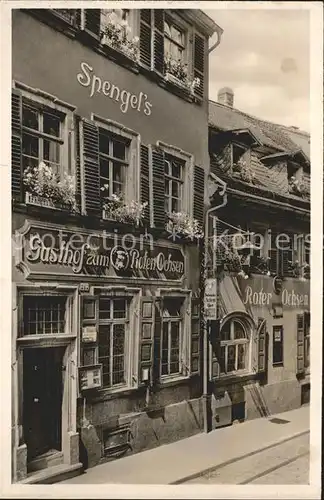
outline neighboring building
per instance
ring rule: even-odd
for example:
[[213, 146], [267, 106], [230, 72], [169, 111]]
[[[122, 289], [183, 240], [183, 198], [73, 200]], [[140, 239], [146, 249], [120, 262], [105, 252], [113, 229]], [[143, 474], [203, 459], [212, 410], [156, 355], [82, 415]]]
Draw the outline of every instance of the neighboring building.
[[[209, 246], [208, 276], [217, 278], [218, 290], [218, 322], [213, 323], [212, 342], [210, 349], [210, 392], [212, 396], [212, 426], [216, 427], [243, 420], [276, 413], [295, 408], [309, 400], [310, 388], [309, 361], [310, 329], [310, 174], [309, 135], [296, 129], [280, 126], [254, 117], [233, 108], [234, 94], [228, 87], [219, 91], [219, 102], [209, 101], [209, 135], [210, 167], [209, 191], [211, 195], [211, 206], [224, 205], [213, 213], [217, 218], [213, 234], [218, 245], [212, 265], [212, 247]], [[215, 188], [220, 179], [227, 184], [225, 195], [220, 198]]]
[[[200, 246], [184, 234], [179, 238], [178, 225], [172, 240], [167, 213], [183, 212], [203, 225], [205, 179], [209, 168], [208, 141], [208, 40], [216, 32], [220, 37], [221, 29], [200, 10], [156, 10], [38, 9], [34, 10], [13, 10], [12, 35], [12, 162], [13, 230], [16, 240], [13, 264], [12, 413], [13, 481], [26, 480], [27, 474], [43, 469], [41, 479], [54, 481], [57, 474], [79, 472], [82, 463], [86, 468], [126, 453], [133, 453], [197, 433], [202, 429], [200, 337], [199, 332], [200, 279], [199, 268]], [[76, 179], [76, 200], [71, 195], [69, 183]], [[51, 177], [55, 171], [63, 182], [59, 187]], [[39, 477], [32, 474], [26, 481], [40, 481]]]

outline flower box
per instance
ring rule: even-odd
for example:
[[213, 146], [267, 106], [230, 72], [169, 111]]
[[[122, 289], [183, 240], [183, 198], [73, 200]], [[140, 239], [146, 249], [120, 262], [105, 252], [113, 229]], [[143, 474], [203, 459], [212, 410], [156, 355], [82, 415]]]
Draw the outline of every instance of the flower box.
[[190, 87], [189, 89], [185, 82], [182, 81], [171, 73], [166, 73], [165, 76], [165, 81], [169, 82], [179, 87], [187, 92], [190, 92]]
[[55, 202], [50, 199], [32, 194], [28, 192], [25, 195], [25, 203], [29, 205], [44, 207], [56, 210], [61, 210], [70, 211], [70, 209], [69, 205], [57, 202]]
[[101, 41], [101, 45], [104, 50], [111, 55], [116, 55], [122, 58], [126, 58], [129, 61], [131, 61], [136, 64], [138, 63], [138, 55], [132, 54], [126, 49], [128, 48], [121, 45], [118, 46], [112, 42], [108, 37], [104, 35]]

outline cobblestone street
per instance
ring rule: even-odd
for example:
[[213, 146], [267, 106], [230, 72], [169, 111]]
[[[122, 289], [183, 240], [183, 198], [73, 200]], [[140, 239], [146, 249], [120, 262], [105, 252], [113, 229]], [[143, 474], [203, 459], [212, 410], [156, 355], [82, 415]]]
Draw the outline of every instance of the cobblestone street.
[[308, 484], [309, 478], [309, 434], [306, 434], [250, 456], [219, 468], [215, 471], [211, 471], [186, 483], [207, 484]]

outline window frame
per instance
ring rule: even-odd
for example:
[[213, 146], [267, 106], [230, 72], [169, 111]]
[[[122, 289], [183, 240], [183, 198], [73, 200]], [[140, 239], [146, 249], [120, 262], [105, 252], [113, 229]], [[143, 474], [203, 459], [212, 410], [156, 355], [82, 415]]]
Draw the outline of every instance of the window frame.
[[[126, 296], [124, 297], [117, 297], [113, 295], [109, 296], [98, 296], [98, 325], [99, 329], [98, 336], [98, 363], [104, 365], [102, 361], [103, 358], [109, 358], [110, 362], [109, 365], [109, 373], [110, 385], [104, 385], [104, 370], [102, 370], [102, 376], [103, 380], [102, 385], [102, 389], [107, 390], [113, 390], [123, 389], [128, 386], [127, 374], [129, 373], [128, 355], [129, 351], [130, 319], [130, 306], [131, 298]], [[114, 332], [114, 325], [124, 325], [124, 370], [123, 368], [124, 374], [125, 382], [114, 384], [111, 383], [113, 378], [113, 360], [114, 362], [113, 343], [112, 339]], [[103, 299], [110, 300], [110, 315], [113, 310], [113, 305], [115, 300], [125, 300], [126, 308], [126, 314], [124, 318], [100, 318], [100, 300]], [[100, 356], [100, 350], [101, 346], [100, 341], [100, 326], [110, 326], [109, 337], [109, 356]]]
[[[189, 66], [189, 31], [190, 27], [174, 13], [170, 13], [170, 11], [165, 11], [164, 19], [163, 40], [164, 54], [164, 58], [166, 58], [165, 43], [165, 39], [169, 40], [171, 44], [173, 44], [182, 49], [182, 56], [181, 61], [183, 64], [187, 64], [188, 71], [188, 75], [191, 75], [191, 69]], [[171, 35], [166, 34], [165, 29], [165, 22], [172, 27], [173, 25], [183, 36], [183, 45], [180, 43], [173, 40]]]
[[[66, 173], [74, 178], [76, 183], [76, 161], [75, 148], [76, 138], [74, 128], [74, 113], [77, 108], [73, 105], [65, 102], [55, 96], [43, 91], [39, 89], [35, 89], [18, 81], [14, 81], [14, 88], [21, 92], [22, 102], [27, 102], [36, 108], [47, 111], [55, 116], [61, 117], [61, 134], [60, 141], [62, 141], [60, 153], [60, 176]], [[23, 135], [23, 125], [21, 120], [21, 129]], [[31, 129], [31, 132], [35, 134], [35, 130]], [[23, 160], [23, 152], [22, 154], [22, 162]]]
[[[172, 213], [172, 204], [173, 200], [177, 200], [178, 209], [173, 211], [180, 212], [183, 198], [184, 184], [184, 172], [187, 165], [181, 160], [177, 157], [165, 153], [164, 164], [169, 163], [169, 171], [167, 174], [164, 170], [164, 175], [165, 183], [168, 182], [168, 192], [165, 191], [165, 203], [168, 207], [167, 213]], [[180, 165], [180, 176], [179, 178], [172, 176], [172, 161], [178, 161]], [[172, 188], [174, 182], [178, 185], [178, 190], [179, 196], [177, 197], [172, 195]]]
[[[168, 377], [179, 376], [181, 373], [181, 349], [183, 333], [184, 313], [185, 302], [183, 298], [180, 308], [180, 316], [171, 316], [167, 317], [163, 316], [164, 308], [164, 299], [162, 305], [162, 318], [161, 340], [160, 371], [160, 375], [161, 379]], [[178, 343], [179, 347], [178, 362], [178, 372], [171, 372], [171, 350], [172, 352], [171, 334], [172, 326], [175, 322], [178, 326]], [[163, 359], [163, 349], [164, 327], [165, 323], [167, 326], [167, 337], [168, 335], [167, 344], [167, 351], [168, 355], [167, 368], [167, 373], [162, 373]], [[168, 297], [174, 299], [179, 297]]]
[[[121, 124], [112, 120], [104, 118], [94, 113], [91, 114], [91, 119], [98, 128], [106, 131], [104, 132], [117, 138], [120, 137], [122, 142], [129, 141], [128, 150], [128, 166], [125, 172], [125, 190], [123, 194], [123, 197], [126, 203], [133, 200], [140, 201], [140, 151], [141, 137], [139, 133], [133, 130], [128, 128]], [[99, 165], [99, 176], [100, 174], [100, 163]], [[99, 157], [101, 154], [99, 151]]]
[[[167, 144], [162, 141], [157, 141], [157, 146], [162, 150], [165, 155], [173, 157], [183, 163], [183, 177], [181, 207], [179, 211], [184, 212], [192, 216], [193, 212], [193, 198], [194, 190], [193, 181], [194, 163], [194, 159], [193, 155], [173, 145]], [[166, 198], [165, 193], [165, 187], [164, 190], [164, 198]]]
[[[281, 325], [273, 325], [272, 330], [272, 366], [275, 367], [283, 367], [284, 365], [284, 329], [283, 325], [279, 324]], [[280, 342], [281, 346], [281, 359], [275, 361], [275, 331], [279, 330], [280, 329], [281, 334], [281, 338]]]
[[[238, 318], [230, 318], [221, 325], [220, 332], [220, 349], [225, 348], [225, 364], [224, 371], [222, 371], [223, 368], [220, 362], [220, 376], [229, 376], [238, 375], [250, 372], [250, 341], [249, 336], [245, 322], [244, 322]], [[231, 371], [227, 371], [228, 359], [228, 347], [235, 346], [235, 369]], [[246, 345], [245, 358], [245, 367], [241, 369], [237, 368], [238, 364], [238, 345]], [[242, 328], [245, 334], [245, 338], [241, 339], [235, 339], [234, 334], [235, 322], [239, 324]], [[222, 329], [230, 322], [230, 340], [221, 340]]]
[[[247, 159], [245, 160], [247, 164], [247, 167], [250, 167], [251, 163], [251, 148], [237, 141], [232, 141], [231, 144], [230, 152], [231, 164], [231, 173], [237, 173], [234, 169], [234, 165], [235, 165], [246, 155], [247, 155]], [[234, 148], [238, 148], [242, 150], [243, 150], [242, 156], [241, 154], [239, 158], [234, 164]]]
[[[190, 377], [191, 369], [190, 365], [191, 355], [191, 291], [180, 289], [171, 289], [161, 288], [157, 290], [157, 296], [161, 298], [161, 346], [159, 368], [159, 380], [161, 385], [167, 385], [175, 381], [186, 379]], [[166, 375], [162, 375], [162, 344], [163, 322], [163, 299], [173, 298], [182, 299], [183, 301], [181, 308], [183, 312], [182, 316], [179, 348], [179, 357], [180, 371], [177, 373]]]

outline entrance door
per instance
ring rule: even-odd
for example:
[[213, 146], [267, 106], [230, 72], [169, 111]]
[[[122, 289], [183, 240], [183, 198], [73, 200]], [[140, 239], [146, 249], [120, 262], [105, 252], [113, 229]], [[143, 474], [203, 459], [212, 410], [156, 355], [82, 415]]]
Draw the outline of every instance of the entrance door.
[[27, 447], [28, 461], [50, 450], [61, 450], [62, 389], [62, 361], [65, 348], [25, 348], [23, 356], [23, 363], [24, 367], [23, 378], [23, 418], [24, 436]]

